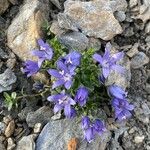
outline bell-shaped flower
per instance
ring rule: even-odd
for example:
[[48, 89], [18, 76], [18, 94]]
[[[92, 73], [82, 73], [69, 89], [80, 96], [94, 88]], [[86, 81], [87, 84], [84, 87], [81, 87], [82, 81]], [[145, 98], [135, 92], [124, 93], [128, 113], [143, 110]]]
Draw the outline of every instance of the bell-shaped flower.
[[40, 50], [34, 50], [32, 51], [32, 55], [37, 56], [39, 58], [38, 62], [38, 66], [41, 67], [41, 66], [43, 62], [43, 61], [47, 60], [51, 60], [53, 55], [53, 50], [48, 43], [43, 43], [45, 42], [41, 39], [38, 40], [38, 45], [40, 46]]
[[76, 113], [74, 108], [70, 106], [77, 104], [76, 103], [69, 95], [68, 95], [64, 93], [64, 90], [62, 93], [54, 95], [52, 95], [47, 98], [49, 100], [47, 101], [54, 102], [55, 106], [54, 107], [54, 113], [56, 113], [62, 110], [64, 110], [64, 113], [67, 118], [71, 118], [75, 117]]
[[89, 93], [86, 87], [81, 87], [77, 90], [75, 98], [76, 103], [77, 101], [81, 107], [85, 105], [87, 101], [88, 97], [88, 93]]
[[56, 82], [55, 80], [52, 86], [53, 89], [60, 86], [64, 85], [66, 89], [70, 89], [72, 85], [73, 81], [73, 75], [75, 74], [74, 71], [72, 73], [63, 62], [59, 61], [57, 63], [57, 68], [60, 70], [50, 69], [49, 68], [48, 73], [55, 78], [56, 78]]
[[23, 71], [23, 73], [27, 74], [27, 77], [29, 77], [35, 74], [39, 71], [40, 68], [38, 67], [38, 63], [34, 61], [28, 60], [24, 62], [23, 65], [24, 67], [22, 71]]
[[108, 87], [108, 92], [110, 96], [120, 99], [124, 99], [127, 95], [127, 92], [121, 87], [117, 85], [112, 85]]
[[102, 73], [105, 79], [107, 78], [111, 71], [111, 70], [115, 70], [121, 73], [125, 72], [124, 71], [124, 68], [121, 66], [115, 63], [118, 63], [116, 62], [123, 58], [124, 54], [123, 52], [119, 52], [115, 54], [111, 55], [110, 52], [110, 47], [107, 45], [110, 45], [110, 43], [107, 43], [105, 50], [105, 52], [103, 56], [99, 55], [100, 54], [95, 54], [93, 55], [93, 59], [99, 63], [102, 68]]
[[132, 115], [130, 111], [132, 111], [134, 108], [134, 106], [128, 103], [129, 102], [125, 99], [121, 99], [115, 98], [112, 100], [112, 105], [114, 109], [115, 113], [115, 118], [120, 121], [130, 118]]

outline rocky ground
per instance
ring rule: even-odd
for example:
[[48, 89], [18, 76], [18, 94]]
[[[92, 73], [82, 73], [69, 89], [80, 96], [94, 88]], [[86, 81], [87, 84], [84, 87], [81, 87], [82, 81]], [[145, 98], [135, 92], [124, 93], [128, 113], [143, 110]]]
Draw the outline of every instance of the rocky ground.
[[[150, 0], [98, 0], [90, 1], [36, 0], [0, 0], [0, 104], [0, 150], [36, 150], [66, 150], [68, 146], [68, 150], [128, 150], [150, 150], [150, 60]], [[54, 115], [50, 105], [45, 98], [23, 98], [19, 103], [19, 108], [8, 112], [4, 104], [3, 91], [14, 91], [18, 92], [22, 90], [26, 93], [30, 94], [36, 92], [32, 90], [34, 79], [27, 79], [21, 72], [22, 61], [28, 59], [34, 59], [29, 52], [37, 46], [36, 39], [44, 37], [46, 32], [43, 28], [44, 22], [47, 22], [47, 31], [56, 35], [60, 42], [68, 48], [74, 48], [78, 50], [85, 50], [91, 46], [98, 50], [102, 49], [108, 40], [111, 42], [114, 51], [124, 51], [126, 55], [124, 59], [121, 63], [126, 69], [126, 74], [120, 77], [117, 73], [113, 73], [105, 84], [109, 85], [115, 82], [116, 84], [128, 89], [129, 93], [129, 101], [135, 105], [135, 109], [132, 118], [126, 122], [118, 123], [115, 122], [108, 106], [105, 103], [103, 110], [98, 110], [97, 116], [102, 115], [107, 118], [107, 130], [101, 138], [97, 138], [94, 142], [89, 144], [84, 141], [78, 119], [72, 120], [61, 119], [61, 114]], [[44, 76], [38, 75], [35, 79], [45, 80]]]

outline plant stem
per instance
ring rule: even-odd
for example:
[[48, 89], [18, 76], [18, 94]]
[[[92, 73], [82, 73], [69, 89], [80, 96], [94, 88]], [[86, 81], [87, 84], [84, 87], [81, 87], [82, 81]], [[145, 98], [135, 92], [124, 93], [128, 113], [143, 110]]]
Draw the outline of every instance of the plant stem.
[[32, 97], [30, 98], [35, 97], [45, 94], [48, 90], [46, 90], [42, 92], [37, 94], [28, 95], [18, 96], [16, 99], [18, 100], [23, 98], [27, 98], [28, 96], [28, 98]]

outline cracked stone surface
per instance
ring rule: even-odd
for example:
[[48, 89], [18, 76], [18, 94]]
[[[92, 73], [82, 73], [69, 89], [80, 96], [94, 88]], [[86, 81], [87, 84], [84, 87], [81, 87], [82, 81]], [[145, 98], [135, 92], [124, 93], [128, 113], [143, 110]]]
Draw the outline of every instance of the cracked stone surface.
[[8, 29], [7, 34], [8, 45], [10, 49], [12, 49], [13, 52], [23, 60], [29, 59], [33, 59], [33, 55], [32, 57], [30, 53], [31, 50], [36, 48], [37, 45], [36, 40], [42, 36], [41, 28], [42, 24], [48, 17], [49, 8], [48, 7], [49, 1], [47, 0], [43, 0], [43, 2], [39, 0], [35, 0], [31, 1], [30, 0], [26, 0], [23, 6], [23, 7], [20, 8], [20, 12], [13, 20], [11, 24]]
[[17, 79], [15, 75], [10, 69], [6, 69], [4, 73], [0, 74], [0, 93], [4, 91], [7, 91], [12, 89], [12, 84], [16, 82]]
[[58, 16], [58, 22], [60, 27], [66, 29], [77, 31], [81, 30], [83, 34], [84, 34], [91, 37], [100, 38], [104, 40], [108, 40], [112, 39], [115, 35], [122, 33], [122, 29], [119, 23], [115, 18], [113, 14], [113, 11], [115, 10], [112, 9], [110, 1], [103, 0], [100, 0], [96, 1], [83, 2], [77, 1], [66, 1], [64, 5], [65, 8], [64, 13], [59, 13]]

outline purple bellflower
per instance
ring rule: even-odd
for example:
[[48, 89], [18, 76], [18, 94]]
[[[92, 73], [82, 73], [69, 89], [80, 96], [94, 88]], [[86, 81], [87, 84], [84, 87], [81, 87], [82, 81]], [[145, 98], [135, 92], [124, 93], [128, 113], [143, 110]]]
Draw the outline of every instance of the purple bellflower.
[[66, 89], [70, 89], [72, 85], [73, 81], [73, 75], [75, 74], [74, 71], [70, 71], [64, 63], [60, 61], [57, 62], [57, 67], [59, 70], [60, 71], [53, 69], [49, 69], [48, 72], [49, 74], [57, 79], [52, 86], [53, 89], [59, 86], [64, 85]]
[[28, 60], [23, 63], [24, 68], [23, 69], [23, 73], [27, 74], [27, 77], [29, 77], [35, 74], [39, 71], [38, 63], [34, 61]]
[[44, 60], [51, 60], [53, 55], [53, 49], [50, 47], [48, 43], [44, 43], [44, 42], [41, 38], [40, 40], [39, 38], [38, 43], [40, 47], [40, 50], [34, 50], [32, 51], [32, 55], [37, 56], [39, 57], [38, 64], [38, 65], [40, 68]]
[[93, 126], [95, 131], [101, 136], [104, 131], [106, 131], [106, 128], [104, 122], [100, 121], [102, 120], [96, 119], [94, 122]]
[[85, 105], [87, 101], [88, 96], [88, 92], [87, 88], [84, 87], [80, 87], [77, 91], [75, 98], [75, 101], [78, 102], [81, 107]]
[[90, 142], [88, 143], [92, 142], [95, 137], [95, 134], [94, 129], [89, 118], [90, 117], [85, 116], [83, 117], [82, 118], [82, 122], [81, 120], [82, 128], [84, 131], [84, 139], [88, 142]]
[[62, 61], [68, 68], [71, 72], [75, 71], [76, 68], [78, 68], [76, 67], [80, 65], [81, 55], [80, 53], [76, 51], [73, 51], [71, 52], [65, 56], [59, 59], [59, 61]]
[[115, 118], [119, 121], [121, 121], [129, 118], [133, 115], [129, 112], [132, 111], [134, 108], [134, 106], [128, 103], [129, 102], [125, 99], [120, 99], [114, 98], [112, 101], [112, 105], [115, 111]]
[[112, 85], [108, 87], [108, 92], [111, 96], [119, 99], [123, 99], [127, 96], [127, 92], [124, 92], [126, 91], [119, 86], [115, 85]]
[[105, 79], [108, 77], [111, 71], [111, 70], [115, 70], [121, 73], [125, 72], [124, 71], [123, 67], [115, 63], [118, 63], [116, 62], [123, 58], [124, 54], [123, 52], [119, 52], [115, 54], [114, 53], [111, 57], [110, 50], [110, 49], [108, 45], [110, 45], [110, 43], [107, 43], [106, 45], [105, 52], [103, 56], [102, 58], [102, 56], [98, 54], [94, 54], [93, 57], [94, 60], [98, 62], [99, 62], [100, 66], [101, 64], [102, 69], [102, 73]]
[[99, 77], [99, 80], [101, 84], [104, 84], [105, 82], [105, 78], [102, 73]]
[[67, 65], [78, 66], [80, 65], [81, 54], [80, 53], [76, 51], [73, 51], [71, 52], [67, 55], [64, 57], [65, 61], [66, 66]]
[[69, 95], [65, 94], [64, 90], [62, 93], [54, 95], [52, 95], [47, 98], [49, 100], [47, 101], [54, 102], [55, 104], [54, 109], [54, 113], [56, 113], [64, 109], [64, 113], [66, 117], [67, 118], [71, 118], [75, 117], [76, 113], [75, 109], [72, 107], [71, 106], [76, 104], [76, 103]]
[[96, 135], [97, 134], [101, 136], [102, 134], [106, 129], [104, 124], [101, 120], [97, 119], [94, 121], [94, 123], [91, 122], [89, 118], [90, 117], [84, 116], [82, 119], [82, 128], [84, 131], [84, 139], [88, 141], [89, 143], [92, 142]]
[[86, 129], [90, 127], [90, 121], [89, 117], [85, 116], [83, 117], [82, 118], [82, 122], [81, 120], [82, 124], [82, 129]]

